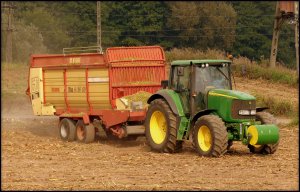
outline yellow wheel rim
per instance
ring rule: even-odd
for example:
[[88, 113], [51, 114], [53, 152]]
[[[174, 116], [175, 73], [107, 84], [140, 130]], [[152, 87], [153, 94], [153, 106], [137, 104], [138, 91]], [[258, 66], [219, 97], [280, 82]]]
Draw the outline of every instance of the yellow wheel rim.
[[159, 111], [155, 111], [152, 115], [150, 119], [150, 133], [151, 137], [156, 144], [160, 144], [165, 140], [167, 132], [167, 123], [165, 117], [163, 113]]
[[201, 150], [203, 151], [207, 151], [211, 148], [212, 144], [212, 139], [210, 131], [208, 127], [204, 125], [203, 125], [199, 128], [198, 133], [198, 143], [200, 147]]

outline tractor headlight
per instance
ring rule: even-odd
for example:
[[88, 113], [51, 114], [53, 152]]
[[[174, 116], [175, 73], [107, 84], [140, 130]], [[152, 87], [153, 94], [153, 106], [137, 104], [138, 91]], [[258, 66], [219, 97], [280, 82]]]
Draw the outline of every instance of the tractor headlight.
[[251, 110], [250, 114], [252, 115], [256, 115], [256, 110], [254, 109], [255, 110]]
[[250, 110], [239, 110], [239, 115], [250, 115], [251, 111], [250, 113]]
[[239, 115], [256, 115], [256, 110], [255, 109], [253, 110], [239, 110]]

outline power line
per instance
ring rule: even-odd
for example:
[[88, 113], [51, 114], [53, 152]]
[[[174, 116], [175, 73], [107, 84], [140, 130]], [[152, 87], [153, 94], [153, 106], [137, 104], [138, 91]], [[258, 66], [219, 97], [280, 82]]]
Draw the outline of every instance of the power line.
[[[210, 16], [188, 15], [172, 15], [173, 17], [177, 17], [194, 18], [203, 18], [220, 17], [233, 18], [238, 16], [241, 17], [241, 16], [246, 17], [274, 17], [274, 15], [237, 15], [233, 16], [227, 15], [214, 15]], [[114, 14], [111, 16], [124, 17], [134, 17], [141, 16], [139, 17], [150, 16], [159, 16], [160, 14], [158, 13], [156, 14], [132, 14], [128, 15], [120, 14]], [[76, 15], [96, 15], [98, 14], [92, 13], [76, 13], [60, 11], [55, 11], [58, 12], [67, 14]], [[103, 14], [101, 14], [101, 16], [106, 16]]]
[[[193, 17], [202, 18], [219, 17], [234, 17], [238, 16], [251, 17], [274, 17], [274, 15], [240, 15], [238, 14], [234, 16], [226, 15], [214, 15], [210, 16], [194, 15], [173, 15], [171, 16], [178, 17]], [[113, 16], [127, 17], [130, 16], [134, 17], [139, 16], [157, 16], [161, 14], [159, 13], [146, 13], [144, 14], [130, 14], [124, 15], [126, 14], [113, 14]], [[90, 15], [94, 16], [98, 14], [97, 13], [93, 13], [79, 12], [63, 11], [55, 10], [55, 13], [63, 13], [73, 15]], [[105, 14], [101, 14], [101, 16], [105, 16]], [[21, 8], [20, 9], [21, 11]]]
[[[190, 38], [196, 37], [203, 38], [210, 37], [212, 36], [200, 35], [172, 35], [174, 36], [166, 35], [139, 35], [131, 34], [127, 34], [125, 35], [118, 35], [116, 36], [129, 37], [155, 37], [160, 38], [164, 37], [169, 38], [188, 37], [192, 37]], [[242, 34], [240, 35], [213, 35], [214, 37], [218, 37], [237, 36], [249, 36], [249, 34]], [[82, 32], [80, 34], [75, 37], [84, 36], [97, 36], [94, 34], [90, 34]], [[280, 34], [283, 36], [291, 36], [295, 34], [293, 34]], [[261, 35], [270, 36], [273, 34], [258, 34]], [[257, 35], [257, 33], [252, 33], [253, 35]]]
[[[135, 36], [154, 37], [192, 37], [209, 37], [211, 36], [203, 35], [186, 35], [188, 36], [180, 35], [175, 35], [171, 36], [167, 35], [151, 34], [145, 34], [141, 35], [135, 34], [118, 34], [118, 36]], [[71, 31], [65, 32], [63, 33], [67, 35], [78, 34], [95, 35], [96, 30], [92, 30], [94, 31]], [[247, 36], [252, 34], [257, 35], [273, 35], [271, 34], [264, 33], [250, 32], [252, 33], [243, 34], [237, 35], [239, 34], [225, 35], [213, 35], [216, 36]], [[34, 32], [43, 33], [53, 33], [53, 34], [57, 33], [57, 31], [41, 30], [33, 30]], [[132, 31], [117, 31], [119, 30], [113, 31], [107, 31], [103, 30], [102, 32], [104, 33], [125, 32], [134, 32]], [[160, 31], [173, 31], [171, 30], [157, 30]], [[280, 34], [283, 35], [292, 35], [290, 34]], [[21, 29], [17, 29], [14, 31], [18, 31]], [[220, 29], [222, 29], [221, 27]], [[199, 30], [201, 30], [200, 28]], [[139, 32], [141, 32], [140, 30]]]
[[[248, 28], [259, 28], [262, 26], [245, 26], [235, 27], [231, 27], [227, 26], [229, 27], [225, 27], [207, 28], [201, 28], [179, 29], [161, 30], [154, 30], [156, 29], [150, 30], [138, 30], [140, 31], [134, 30], [102, 30], [102, 32], [111, 33], [122, 32], [120, 33], [129, 32], [161, 32], [178, 31], [198, 31], [205, 30], [222, 29], [231, 29]], [[77, 33], [95, 33], [96, 31], [97, 30], [92, 30], [90, 31], [67, 31], [66, 34]], [[58, 31], [40, 30], [35, 30], [33, 31], [40, 32], [56, 32]], [[265, 25], [263, 26], [268, 26], [266, 25]]]

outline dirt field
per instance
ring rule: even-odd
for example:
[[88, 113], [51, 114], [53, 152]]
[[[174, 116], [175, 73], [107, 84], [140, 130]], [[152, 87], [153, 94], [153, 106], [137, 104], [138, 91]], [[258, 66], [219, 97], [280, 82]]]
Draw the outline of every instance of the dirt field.
[[[2, 147], [1, 166], [1, 190], [299, 190], [299, 130], [297, 126], [287, 127], [288, 119], [280, 117], [278, 120], [280, 129], [280, 143], [278, 151], [274, 154], [267, 156], [251, 154], [246, 146], [236, 142], [227, 154], [219, 158], [206, 158], [198, 156], [191, 146], [191, 142], [186, 142], [181, 153], [173, 154], [153, 153], [146, 144], [145, 137], [141, 137], [136, 141], [109, 141], [102, 132], [92, 144], [83, 144], [75, 142], [64, 142], [59, 139], [57, 129], [58, 117], [37, 117], [32, 115], [32, 109], [28, 98], [24, 93], [25, 88], [21, 91], [16, 91], [12, 88], [1, 96], [2, 105], [1, 128]], [[251, 81], [248, 88], [241, 79], [236, 88], [243, 90], [258, 89], [267, 93], [275, 93], [285, 98], [287, 91], [292, 98], [297, 103], [299, 90], [287, 87], [268, 86], [264, 81]]]

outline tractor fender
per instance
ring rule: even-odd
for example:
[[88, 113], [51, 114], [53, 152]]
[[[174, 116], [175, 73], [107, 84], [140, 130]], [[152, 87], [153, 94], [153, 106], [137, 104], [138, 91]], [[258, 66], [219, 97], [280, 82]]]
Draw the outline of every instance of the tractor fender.
[[197, 121], [197, 119], [204, 115], [207, 115], [213, 112], [214, 111], [216, 110], [206, 109], [204, 110], [202, 110], [196, 113], [192, 118], [191, 123], [191, 127], [193, 127], [195, 122]]
[[160, 92], [153, 94], [147, 101], [148, 105], [149, 104], [154, 100], [157, 99], [163, 99], [167, 102], [170, 107], [172, 111], [175, 115], [179, 115], [179, 113], [175, 103], [172, 97], [166, 92]]
[[260, 112], [270, 108], [266, 107], [256, 107], [256, 112]]

